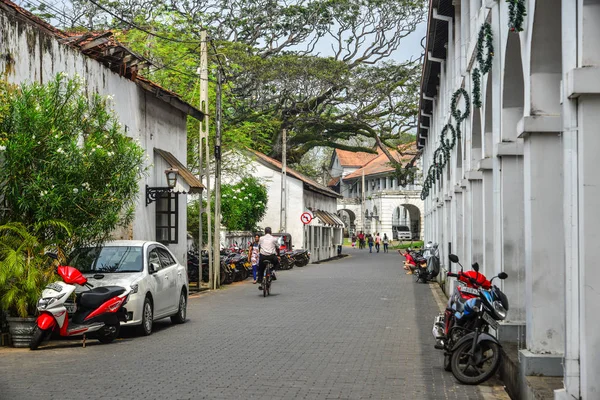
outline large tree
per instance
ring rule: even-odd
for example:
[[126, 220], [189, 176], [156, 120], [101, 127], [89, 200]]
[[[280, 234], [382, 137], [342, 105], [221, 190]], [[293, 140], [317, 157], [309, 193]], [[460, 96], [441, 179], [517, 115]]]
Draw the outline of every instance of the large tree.
[[[153, 0], [134, 0], [122, 1], [94, 0], [65, 2], [60, 13], [53, 14], [67, 27], [81, 26], [114, 28], [122, 32], [120, 39], [156, 63], [150, 74], [152, 78], [186, 96], [187, 101], [198, 102], [196, 69], [199, 63], [199, 33], [206, 28], [211, 38], [211, 64], [226, 69], [227, 80], [224, 96], [224, 143], [258, 148], [277, 158], [281, 157], [282, 131], [288, 131], [288, 156], [291, 163], [298, 162], [306, 152], [315, 147], [335, 147], [358, 151], [374, 151], [372, 146], [350, 146], [348, 139], [355, 137], [369, 138], [362, 143], [376, 142], [384, 151], [396, 144], [397, 139], [415, 128], [420, 60], [394, 61], [403, 41], [423, 19], [425, 2], [420, 0], [299, 0], [288, 2], [269, 0], [191, 0], [164, 2]], [[189, 138], [193, 144], [197, 139], [197, 126], [190, 125]], [[191, 152], [188, 162], [194, 166], [196, 160]], [[214, 75], [210, 84], [214, 90]]]

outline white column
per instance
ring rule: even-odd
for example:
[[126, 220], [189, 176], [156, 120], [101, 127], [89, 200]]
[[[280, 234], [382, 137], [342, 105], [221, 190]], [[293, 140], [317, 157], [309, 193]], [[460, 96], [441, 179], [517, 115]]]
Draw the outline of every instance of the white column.
[[[526, 321], [526, 338], [527, 350], [522, 350], [520, 355], [526, 375], [563, 376], [562, 359], [564, 351], [565, 327], [565, 299], [554, 290], [547, 290], [553, 287], [562, 287], [564, 276], [563, 187], [562, 182], [563, 164], [554, 160], [562, 160], [562, 145], [558, 132], [525, 133], [524, 152], [525, 233]], [[560, 128], [560, 117], [537, 117], [543, 119], [554, 121]], [[532, 120], [532, 117], [525, 117], [524, 121]]]
[[487, 276], [489, 275], [483, 262], [483, 243], [484, 237], [483, 226], [483, 187], [481, 179], [473, 179], [471, 182], [471, 202], [470, 200], [471, 208], [471, 250], [468, 256], [471, 263], [478, 262], [481, 268], [480, 271]]
[[493, 205], [493, 179], [492, 175], [493, 173], [491, 169], [486, 169], [482, 171], [483, 173], [482, 188], [483, 196], [482, 200], [483, 212], [483, 241], [484, 245], [483, 250], [483, 265], [487, 275], [493, 275], [496, 270], [494, 263], [494, 241], [493, 234], [494, 230]]

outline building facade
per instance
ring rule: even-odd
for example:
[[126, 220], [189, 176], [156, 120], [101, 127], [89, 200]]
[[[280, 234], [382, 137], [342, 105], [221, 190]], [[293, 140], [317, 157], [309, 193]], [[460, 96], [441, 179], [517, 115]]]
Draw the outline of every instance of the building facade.
[[[420, 198], [421, 186], [419, 182], [421, 178], [421, 161], [417, 160], [416, 164], [418, 171], [413, 182], [403, 186], [399, 182], [387, 156], [380, 151], [376, 154], [369, 153], [353, 152], [337, 149], [333, 153], [330, 165], [330, 173], [332, 177], [328, 186], [343, 196], [338, 201], [338, 213], [345, 224], [345, 235], [351, 235], [361, 231], [374, 234], [378, 232], [383, 236], [385, 232], [391, 239], [398, 240], [400, 231], [410, 230], [410, 238], [418, 240], [423, 237], [423, 202]], [[401, 147], [398, 151], [393, 150], [391, 155], [404, 164], [416, 156], [415, 142]]]
[[[59, 30], [7, 0], [0, 0], [0, 69], [2, 78], [13, 84], [32, 82], [45, 83], [60, 73], [73, 77], [78, 75], [89, 92], [112, 97], [114, 110], [127, 135], [140, 143], [147, 153], [149, 170], [139, 183], [139, 192], [133, 224], [127, 228], [114, 233], [114, 237], [121, 239], [155, 240], [166, 244], [185, 266], [187, 256], [187, 202], [185, 193], [202, 191], [203, 186], [185, 167], [187, 155], [187, 132], [186, 127], [188, 114], [202, 120], [204, 116], [201, 112], [182, 100], [175, 94], [140, 76], [142, 66], [147, 62], [118, 43], [109, 32], [90, 32], [73, 35]], [[176, 192], [162, 193], [155, 197], [146, 188], [167, 188], [165, 172], [169, 167], [179, 170]], [[151, 194], [152, 202], [147, 202]]]
[[[510, 300], [509, 320], [499, 330], [500, 341], [518, 343], [520, 379], [533, 375], [555, 376], [563, 379], [555, 393], [555, 399], [600, 399], [600, 323], [595, 306], [600, 303], [600, 270], [595, 266], [594, 250], [597, 246], [595, 223], [600, 222], [598, 180], [600, 140], [597, 130], [600, 114], [600, 2], [584, 0], [521, 0], [517, 2], [485, 0], [430, 0], [426, 52], [421, 85], [418, 144], [423, 150], [425, 221], [425, 239], [439, 242], [444, 270], [450, 269], [447, 260], [449, 252], [457, 254], [464, 264], [478, 262], [489, 279], [503, 270], [509, 274], [508, 279], [499, 283]], [[440, 277], [447, 291], [453, 290], [454, 279], [445, 279], [443, 272]], [[529, 398], [522, 385], [512, 398]]]
[[[236, 165], [244, 166], [245, 172], [257, 178], [266, 185], [268, 196], [266, 214], [258, 224], [262, 228], [271, 227], [273, 232], [285, 232], [292, 235], [292, 243], [295, 249], [305, 248], [311, 252], [311, 262], [321, 261], [337, 256], [338, 246], [343, 244], [343, 222], [336, 214], [339, 194], [296, 171], [288, 167], [284, 176], [281, 162], [255, 150], [249, 150], [243, 153], [235, 152], [229, 153], [225, 156]], [[309, 213], [312, 219], [309, 223], [305, 224], [301, 219], [302, 213]], [[233, 176], [224, 175], [224, 181], [235, 182], [239, 175]], [[281, 184], [285, 179], [285, 185]]]

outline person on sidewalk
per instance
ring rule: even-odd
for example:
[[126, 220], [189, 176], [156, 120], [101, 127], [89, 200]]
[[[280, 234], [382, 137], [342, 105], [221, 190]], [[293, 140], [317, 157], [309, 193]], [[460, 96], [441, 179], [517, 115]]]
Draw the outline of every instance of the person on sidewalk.
[[257, 281], [260, 285], [258, 290], [262, 290], [262, 281], [264, 273], [265, 267], [265, 262], [270, 261], [274, 270], [279, 264], [278, 258], [279, 250], [278, 240], [271, 235], [272, 231], [270, 227], [266, 227], [264, 236], [260, 237], [259, 242], [259, 263], [258, 270]]
[[405, 260], [403, 268], [407, 270], [406, 274], [413, 274], [413, 271], [416, 267], [416, 263], [410, 252], [410, 248], [403, 254], [401, 249], [398, 250], [399, 254], [405, 257]]
[[378, 232], [377, 231], [375, 238], [375, 246], [377, 253], [379, 253], [381, 244], [381, 238]]
[[374, 242], [373, 236], [370, 234], [367, 235], [367, 240], [369, 248], [369, 252], [372, 253]]
[[388, 253], [388, 250], [389, 238], [388, 238], [386, 233], [385, 232], [382, 240], [383, 242], [384, 253]]
[[352, 242], [352, 248], [355, 248], [357, 237], [355, 233], [353, 233], [352, 236], [351, 240]]
[[259, 251], [260, 247], [259, 245], [260, 235], [256, 234], [254, 237], [254, 242], [250, 244], [248, 251], [248, 258], [251, 262], [253, 275], [253, 283], [256, 284], [257, 282], [257, 273], [259, 261]]

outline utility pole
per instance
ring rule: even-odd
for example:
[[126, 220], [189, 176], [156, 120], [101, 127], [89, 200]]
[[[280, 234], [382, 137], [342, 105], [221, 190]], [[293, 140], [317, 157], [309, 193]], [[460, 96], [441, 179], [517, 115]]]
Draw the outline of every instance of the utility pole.
[[287, 130], [285, 127], [282, 131], [282, 164], [281, 187], [281, 200], [280, 223], [280, 232], [286, 232], [287, 212], [287, 171], [286, 167], [287, 161], [286, 162], [287, 154]]
[[364, 170], [363, 168], [362, 175], [362, 208], [361, 212], [363, 216], [362, 221], [362, 226], [363, 228], [362, 231], [364, 235], [365, 229], [366, 211], [365, 206], [366, 208], [365, 189], [365, 181]]
[[[200, 109], [205, 115], [204, 120], [200, 122], [199, 141], [199, 178], [202, 183], [202, 172], [206, 178], [207, 207], [206, 209], [207, 219], [208, 256], [209, 276], [209, 287], [212, 288], [212, 256], [211, 252], [212, 248], [211, 228], [210, 201], [209, 139], [209, 117], [208, 84], [208, 76], [207, 35], [206, 31], [201, 31], [201, 52], [199, 73], [200, 77]], [[199, 249], [201, 253], [203, 246], [202, 205], [202, 197], [200, 194], [199, 203]], [[199, 290], [202, 276], [202, 258], [200, 253], [199, 272]], [[206, 159], [206, 168], [203, 164], [203, 146], [205, 147]]]
[[215, 153], [215, 218], [213, 259], [214, 263], [214, 289], [218, 288], [220, 284], [220, 236], [221, 192], [221, 136], [222, 114], [222, 106], [221, 102], [222, 90], [222, 72], [219, 64], [217, 68], [216, 106], [215, 115], [216, 122]]

